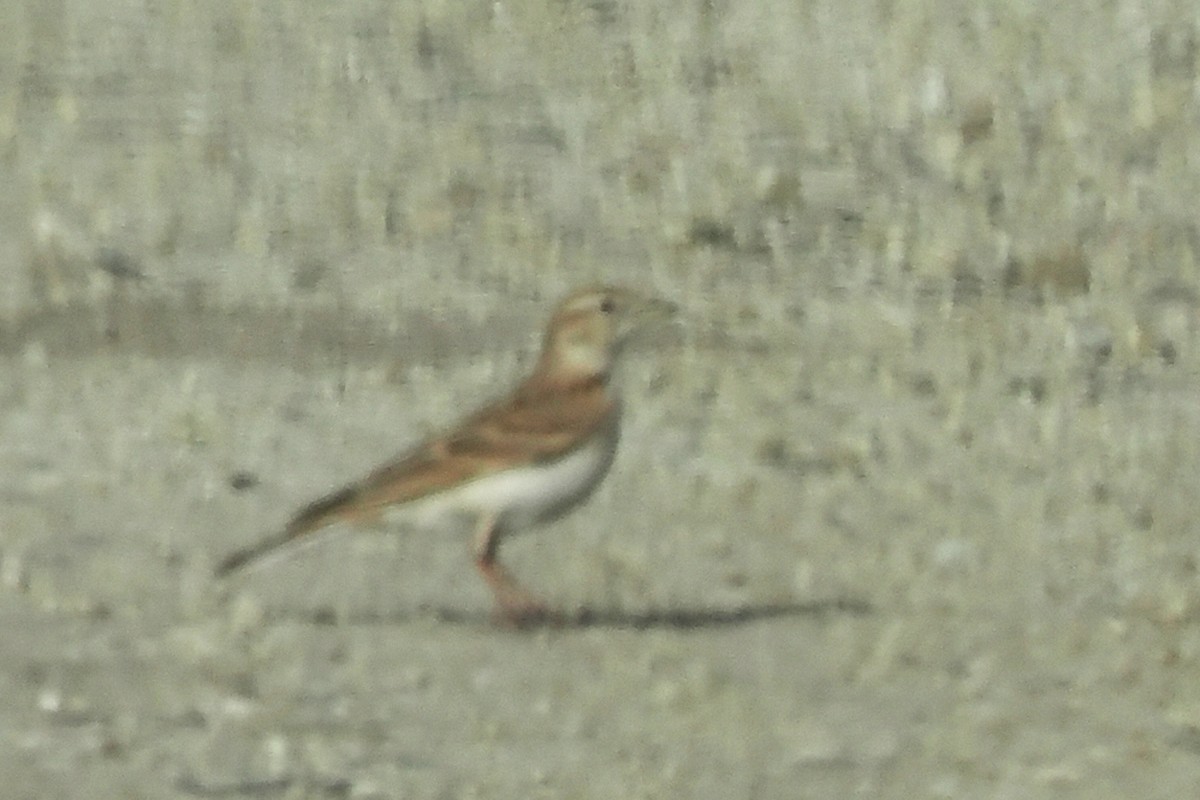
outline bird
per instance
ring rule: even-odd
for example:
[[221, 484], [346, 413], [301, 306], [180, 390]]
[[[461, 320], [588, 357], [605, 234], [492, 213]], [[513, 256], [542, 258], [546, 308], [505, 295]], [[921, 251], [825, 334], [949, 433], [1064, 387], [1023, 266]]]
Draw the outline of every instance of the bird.
[[564, 619], [521, 585], [498, 560], [499, 545], [509, 533], [555, 520], [585, 502], [608, 472], [615, 457], [623, 406], [610, 378], [620, 351], [632, 334], [677, 312], [675, 303], [616, 286], [598, 285], [576, 290], [562, 300], [550, 318], [534, 368], [507, 396], [481, 408], [441, 434], [433, 436], [356, 481], [326, 495], [299, 510], [278, 533], [228, 555], [216, 566], [216, 577], [225, 578], [311, 537], [336, 522], [376, 523], [386, 515], [409, 513], [418, 525], [441, 525], [447, 520], [474, 523], [472, 546], [475, 566], [494, 595], [497, 622], [519, 626], [555, 622]]

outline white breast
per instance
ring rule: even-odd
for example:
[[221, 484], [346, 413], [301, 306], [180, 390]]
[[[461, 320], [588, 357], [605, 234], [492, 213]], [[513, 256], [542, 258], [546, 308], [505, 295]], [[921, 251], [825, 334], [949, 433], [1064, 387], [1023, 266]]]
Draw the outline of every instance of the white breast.
[[517, 467], [483, 477], [420, 501], [415, 509], [419, 524], [436, 524], [449, 515], [463, 515], [494, 514], [503, 518], [507, 527], [517, 527], [554, 518], [586, 498], [608, 471], [615, 452], [615, 442], [605, 437], [597, 437], [595, 441], [553, 462]]

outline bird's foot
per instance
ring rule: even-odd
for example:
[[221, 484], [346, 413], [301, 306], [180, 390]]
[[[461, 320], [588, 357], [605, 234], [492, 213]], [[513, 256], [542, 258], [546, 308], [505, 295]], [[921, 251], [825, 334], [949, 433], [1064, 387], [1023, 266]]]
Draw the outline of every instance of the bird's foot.
[[497, 603], [493, 618], [497, 624], [507, 627], [519, 629], [527, 629], [541, 627], [557, 627], [566, 623], [566, 617], [544, 604], [541, 600], [522, 590], [516, 590], [497, 595]]

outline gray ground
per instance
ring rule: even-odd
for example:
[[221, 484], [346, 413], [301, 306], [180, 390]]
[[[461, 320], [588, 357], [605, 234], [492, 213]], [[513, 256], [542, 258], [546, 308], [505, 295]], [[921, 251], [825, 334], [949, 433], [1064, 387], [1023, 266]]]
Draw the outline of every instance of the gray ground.
[[[1179, 798], [1200, 786], [1200, 539], [1192, 511], [1200, 472], [1198, 12], [1194, 3], [723, 2], [245, 3], [20, 0], [0, 4], [0, 276], [0, 772], [6, 797], [703, 798]], [[525, 581], [590, 624], [519, 634], [490, 626], [488, 593], [469, 567], [465, 533], [342, 534], [224, 588], [209, 578], [218, 557], [275, 528], [300, 504], [358, 474], [504, 388], [527, 367], [547, 310], [565, 290], [603, 278], [678, 300], [684, 317], [631, 353], [623, 379], [630, 414], [613, 475], [584, 512], [511, 542], [503, 554]]]

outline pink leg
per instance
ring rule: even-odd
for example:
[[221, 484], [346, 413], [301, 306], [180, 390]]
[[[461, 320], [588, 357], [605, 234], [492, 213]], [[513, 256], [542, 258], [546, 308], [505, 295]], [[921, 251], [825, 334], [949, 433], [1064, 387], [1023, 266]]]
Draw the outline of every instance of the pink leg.
[[496, 602], [498, 619], [506, 624], [519, 627], [554, 622], [558, 617], [542, 601], [519, 585], [512, 576], [496, 559], [501, 532], [494, 516], [486, 515], [479, 520], [474, 539], [475, 563], [483, 578], [492, 589]]

